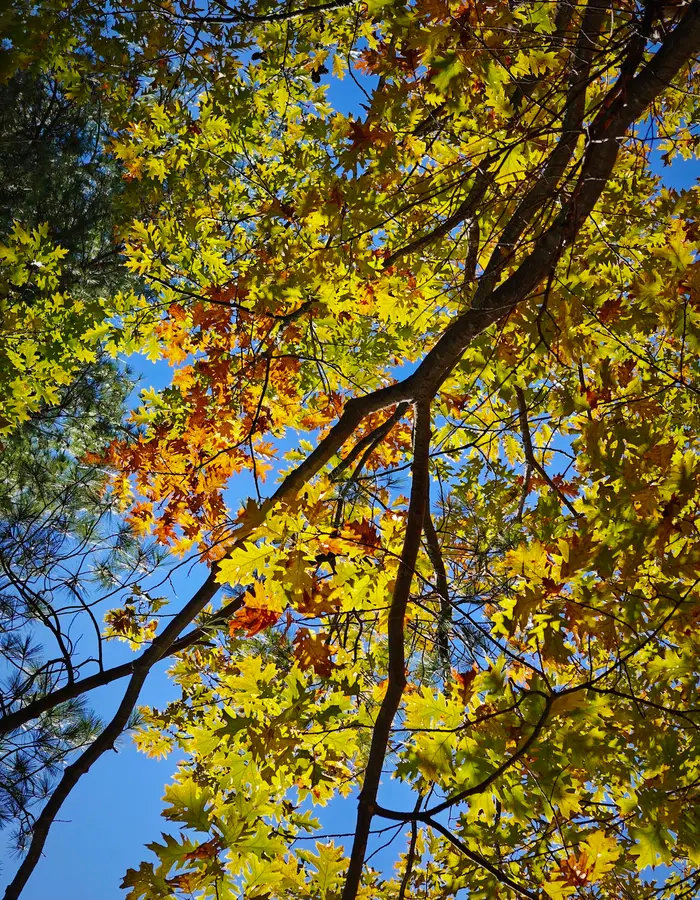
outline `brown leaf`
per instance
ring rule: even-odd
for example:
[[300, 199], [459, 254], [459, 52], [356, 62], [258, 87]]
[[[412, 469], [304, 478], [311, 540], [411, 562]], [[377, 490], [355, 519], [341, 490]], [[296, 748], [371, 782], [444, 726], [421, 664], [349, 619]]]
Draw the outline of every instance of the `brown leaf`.
[[646, 458], [654, 465], [664, 470], [668, 469], [670, 463], [676, 448], [674, 441], [667, 441], [667, 442], [654, 445], [646, 454]]
[[193, 893], [201, 883], [202, 879], [202, 873], [198, 871], [188, 871], [164, 880], [170, 886], [179, 889], [188, 893]]
[[294, 655], [300, 666], [304, 670], [312, 669], [317, 674], [326, 678], [330, 677], [333, 667], [330, 648], [326, 642], [328, 635], [322, 633], [314, 634], [307, 629], [301, 628], [293, 641], [295, 646]]
[[136, 611], [134, 607], [127, 605], [127, 606], [109, 611], [105, 616], [105, 621], [115, 634], [125, 636], [131, 634], [136, 627]]
[[616, 321], [621, 317], [622, 311], [622, 297], [612, 298], [605, 301], [598, 312], [598, 318], [601, 323], [605, 324]]
[[343, 536], [348, 538], [362, 545], [369, 550], [375, 550], [381, 547], [381, 541], [377, 530], [374, 524], [366, 519], [346, 523], [343, 528]]
[[373, 146], [384, 147], [388, 146], [395, 136], [390, 132], [383, 130], [378, 126], [374, 126], [370, 121], [364, 122], [357, 120], [352, 123], [350, 128], [349, 137], [352, 143], [352, 150], [357, 152], [366, 150]]
[[544, 589], [545, 596], [559, 595], [564, 586], [564, 583], [559, 583], [548, 577], [542, 578], [542, 585]]
[[460, 700], [466, 705], [471, 698], [473, 692], [472, 685], [477, 673], [477, 669], [473, 669], [461, 673], [453, 669], [453, 675], [458, 691]]
[[296, 598], [294, 604], [297, 611], [306, 615], [317, 616], [337, 612], [340, 601], [339, 599], [329, 599], [332, 589], [329, 584], [314, 577], [310, 589], [304, 589], [301, 598]]
[[575, 887], [582, 887], [587, 883], [591, 868], [587, 853], [584, 851], [577, 856], [572, 854], [568, 856], [566, 860], [560, 863], [560, 869], [566, 883]]
[[219, 840], [213, 837], [212, 839], [200, 845], [190, 852], [184, 855], [184, 860], [187, 861], [209, 859], [215, 856], [220, 848]]
[[636, 365], [636, 360], [631, 357], [617, 367], [617, 377], [620, 383], [623, 387], [627, 387], [632, 379], [634, 370]]

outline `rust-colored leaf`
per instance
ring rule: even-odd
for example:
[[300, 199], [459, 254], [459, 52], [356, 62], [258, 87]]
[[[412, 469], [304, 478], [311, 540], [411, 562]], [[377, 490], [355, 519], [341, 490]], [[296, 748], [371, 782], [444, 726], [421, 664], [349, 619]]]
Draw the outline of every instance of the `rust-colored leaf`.
[[306, 670], [311, 669], [317, 674], [323, 677], [330, 677], [333, 667], [331, 656], [331, 651], [327, 643], [328, 635], [322, 633], [316, 634], [311, 632], [307, 629], [300, 629], [294, 640], [294, 655], [302, 669]]
[[192, 851], [184, 855], [183, 859], [186, 861], [203, 860], [213, 858], [217, 853], [220, 848], [220, 844], [217, 838], [212, 838], [212, 839], [201, 844]]
[[262, 608], [251, 608], [245, 607], [236, 612], [235, 616], [229, 621], [229, 635], [234, 638], [239, 631], [245, 631], [247, 637], [251, 637], [273, 625], [280, 619], [280, 612], [275, 612]]
[[471, 698], [473, 692], [472, 685], [477, 673], [476, 668], [465, 672], [461, 672], [453, 670], [453, 675], [460, 700], [466, 705]]
[[343, 528], [343, 535], [362, 545], [370, 551], [374, 551], [381, 546], [381, 542], [378, 531], [373, 523], [366, 519], [361, 519], [363, 520], [346, 523]]

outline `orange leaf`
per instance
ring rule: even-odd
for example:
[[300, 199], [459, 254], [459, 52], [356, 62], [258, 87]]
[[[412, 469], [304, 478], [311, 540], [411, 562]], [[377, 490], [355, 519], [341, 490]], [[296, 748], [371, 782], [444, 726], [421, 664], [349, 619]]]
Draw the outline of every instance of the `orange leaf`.
[[188, 871], [164, 880], [167, 885], [189, 893], [193, 893], [201, 883], [202, 879], [202, 873], [198, 871]]
[[466, 705], [471, 698], [473, 692], [471, 686], [477, 673], [476, 668], [462, 673], [453, 669], [453, 674], [461, 701]]
[[321, 582], [314, 577], [310, 588], [304, 588], [301, 599], [296, 598], [294, 605], [297, 611], [306, 615], [318, 616], [337, 612], [340, 601], [339, 599], [330, 600], [329, 597], [332, 589], [330, 585], [325, 582]]
[[577, 856], [572, 854], [568, 856], [566, 860], [560, 863], [560, 869], [566, 882], [575, 887], [581, 887], [587, 884], [591, 868], [587, 853], [583, 851]]
[[236, 612], [235, 616], [229, 621], [229, 636], [234, 637], [238, 631], [245, 630], [247, 637], [252, 637], [267, 628], [275, 624], [280, 619], [280, 613], [271, 611], [263, 608], [250, 608], [244, 607]]

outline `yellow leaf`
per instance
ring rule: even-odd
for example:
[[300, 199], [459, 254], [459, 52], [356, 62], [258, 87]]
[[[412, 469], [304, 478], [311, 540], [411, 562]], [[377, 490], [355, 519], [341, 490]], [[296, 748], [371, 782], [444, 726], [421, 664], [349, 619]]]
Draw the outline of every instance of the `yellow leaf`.
[[544, 890], [548, 896], [554, 900], [561, 900], [566, 897], [570, 896], [577, 890], [572, 886], [562, 881], [556, 881], [549, 882], [544, 885]]
[[255, 580], [254, 573], [265, 568], [267, 562], [277, 549], [273, 546], [265, 543], [258, 544], [246, 544], [233, 550], [228, 557], [219, 564], [219, 570], [216, 577], [218, 582], [244, 586], [249, 584], [253, 584]]
[[614, 837], [608, 837], [601, 830], [592, 833], [582, 845], [586, 850], [591, 867], [588, 874], [588, 880], [592, 882], [598, 880], [613, 868], [621, 852]]
[[534, 541], [529, 544], [522, 544], [514, 550], [508, 552], [506, 558], [507, 562], [514, 572], [531, 580], [539, 581], [547, 575], [550, 566], [545, 547], [538, 541]]
[[257, 579], [254, 583], [253, 591], [246, 594], [245, 601], [246, 607], [253, 609], [265, 609], [271, 612], [283, 612], [288, 604], [283, 592], [279, 590], [275, 590], [276, 583], [270, 579], [265, 584]]

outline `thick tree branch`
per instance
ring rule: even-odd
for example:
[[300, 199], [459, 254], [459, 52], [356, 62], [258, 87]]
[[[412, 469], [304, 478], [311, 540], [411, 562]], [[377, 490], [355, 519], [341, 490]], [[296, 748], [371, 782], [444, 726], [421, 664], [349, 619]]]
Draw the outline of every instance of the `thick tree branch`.
[[482, 290], [483, 279], [475, 296], [472, 308], [454, 320], [414, 373], [399, 386], [384, 389], [394, 402], [404, 398], [407, 388], [417, 397], [434, 395], [473, 340], [487, 328], [508, 314], [527, 298], [574, 239], [598, 200], [613, 170], [619, 150], [619, 143], [628, 129], [669, 85], [682, 69], [700, 50], [700, 2], [693, 0], [685, 15], [650, 61], [629, 83], [625, 92], [626, 101], [620, 96], [599, 112], [590, 129], [588, 145], [575, 187], [554, 223], [535, 240], [533, 249], [510, 276], [493, 290]]
[[573, 156], [579, 139], [582, 134], [586, 107], [586, 88], [588, 84], [598, 37], [605, 14], [610, 6], [610, 0], [590, 0], [585, 10], [577, 40], [571, 51], [572, 62], [559, 142], [546, 163], [540, 176], [519, 204], [504, 230], [486, 268], [482, 282], [485, 289], [490, 290], [505, 262], [512, 257], [519, 241], [537, 213], [556, 196], [560, 189], [559, 184]]
[[[610, 0], [590, 0], [583, 17], [578, 38], [571, 52], [573, 61], [561, 129], [561, 138], [544, 167], [541, 175], [520, 203], [510, 219], [488, 264], [481, 282], [490, 289], [506, 258], [511, 256], [519, 238], [543, 205], [557, 193], [559, 183], [574, 153], [578, 140], [583, 131], [587, 86], [599, 32], [604, 16], [610, 5]], [[404, 255], [417, 251], [439, 239], [473, 216], [495, 174], [490, 168], [494, 157], [490, 156], [483, 163], [467, 196], [455, 212], [434, 229], [395, 251], [384, 261], [385, 268]], [[474, 234], [470, 227], [470, 244], [474, 242]]]
[[342, 894], [342, 900], [355, 900], [360, 885], [369, 834], [388, 745], [391, 728], [402, 698], [406, 683], [404, 635], [404, 623], [425, 517], [429, 487], [429, 458], [431, 434], [430, 403], [424, 402], [416, 405], [412, 483], [404, 542], [394, 590], [388, 616], [388, 652], [389, 656], [386, 691], [376, 719], [362, 789], [359, 796], [357, 819], [349, 866]]

